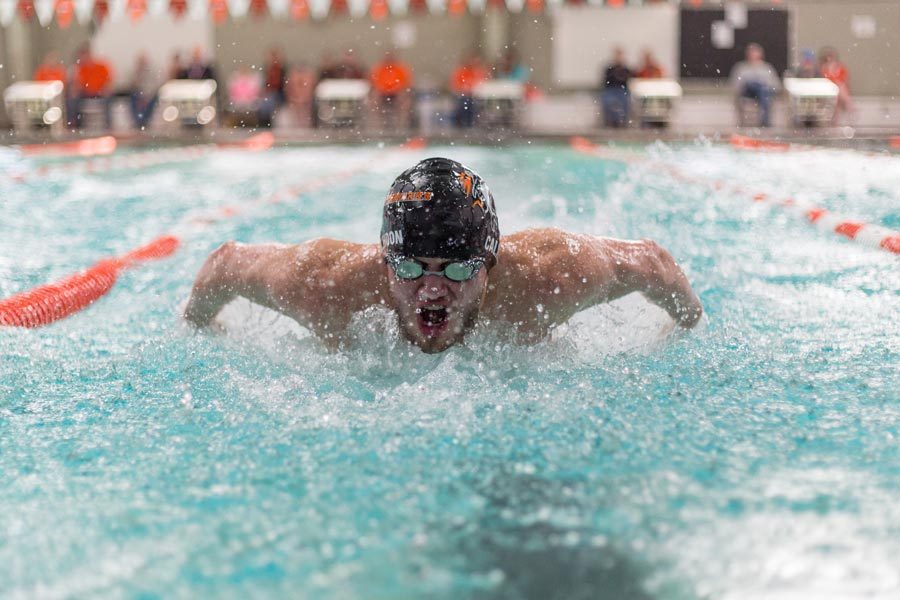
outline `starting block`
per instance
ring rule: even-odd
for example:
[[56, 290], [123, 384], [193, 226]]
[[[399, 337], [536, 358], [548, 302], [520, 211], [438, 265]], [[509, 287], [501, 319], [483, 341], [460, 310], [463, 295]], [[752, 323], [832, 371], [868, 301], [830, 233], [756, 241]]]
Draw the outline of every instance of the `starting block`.
[[204, 80], [170, 80], [161, 86], [159, 93], [159, 108], [163, 121], [170, 124], [179, 124], [183, 127], [204, 127], [214, 123], [217, 112], [216, 92], [217, 86], [216, 81], [211, 79]]
[[64, 86], [61, 81], [40, 82], [32, 81], [21, 81], [12, 84], [4, 92], [4, 100], [6, 111], [16, 131], [25, 133], [34, 130], [47, 130], [53, 136], [58, 136], [63, 132], [65, 123]]
[[520, 120], [520, 114], [525, 94], [525, 86], [521, 82], [505, 80], [489, 80], [478, 84], [473, 91], [473, 96], [475, 103], [475, 116], [477, 124], [488, 127], [505, 127], [509, 128], [517, 126]]
[[679, 83], [671, 79], [653, 78], [635, 78], [628, 81], [628, 88], [633, 100], [636, 120], [643, 126], [667, 127], [671, 122], [674, 109], [678, 101], [682, 96], [682, 89]]
[[835, 113], [839, 92], [838, 85], [825, 78], [784, 78], [784, 87], [788, 95], [790, 111], [794, 124], [808, 127], [831, 122]]
[[322, 81], [316, 86], [315, 93], [317, 123], [322, 126], [341, 127], [348, 127], [359, 126], [362, 122], [366, 100], [370, 90], [370, 85], [368, 81], [363, 79], [327, 79]]

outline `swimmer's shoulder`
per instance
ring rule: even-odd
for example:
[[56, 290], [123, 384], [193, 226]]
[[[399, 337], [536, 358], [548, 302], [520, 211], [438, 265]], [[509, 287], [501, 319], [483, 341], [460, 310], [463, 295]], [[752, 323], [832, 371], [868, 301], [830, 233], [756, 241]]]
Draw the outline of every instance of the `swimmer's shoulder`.
[[346, 303], [349, 308], [358, 309], [354, 297], [360, 299], [365, 304], [379, 301], [384, 287], [384, 265], [378, 244], [363, 244], [328, 238], [316, 238], [305, 242], [291, 246], [290, 256], [293, 285], [309, 293], [315, 293], [331, 301]]

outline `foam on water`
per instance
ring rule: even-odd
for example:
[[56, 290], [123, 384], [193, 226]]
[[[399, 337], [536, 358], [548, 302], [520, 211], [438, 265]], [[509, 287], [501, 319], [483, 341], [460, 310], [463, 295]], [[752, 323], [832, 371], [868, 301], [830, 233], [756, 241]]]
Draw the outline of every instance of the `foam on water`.
[[[843, 242], [739, 198], [675, 184], [650, 163], [631, 167], [575, 155], [562, 147], [502, 149], [440, 148], [377, 160], [383, 153], [373, 148], [285, 149], [258, 155], [224, 152], [194, 163], [114, 176], [94, 176], [9, 187], [13, 217], [0, 223], [0, 291], [4, 296], [140, 244], [178, 225], [189, 238], [175, 258], [125, 273], [111, 293], [86, 311], [45, 329], [0, 331], [0, 587], [6, 596], [60, 598], [72, 596], [390, 598], [406, 597], [471, 598], [893, 598], [900, 594], [898, 448], [900, 270], [891, 256]], [[331, 353], [295, 323], [246, 302], [235, 302], [222, 313], [223, 331], [194, 332], [178, 318], [195, 273], [208, 253], [224, 240], [293, 242], [324, 234], [367, 243], [377, 241], [383, 195], [395, 173], [425, 155], [449, 155], [475, 168], [492, 185], [504, 233], [539, 224], [604, 235], [657, 238], [684, 266], [707, 308], [707, 326], [688, 334], [673, 331], [668, 316], [636, 295], [583, 312], [540, 344], [516, 347], [488, 327], [441, 355], [423, 355], [399, 337], [393, 315], [376, 309], [355, 317], [353, 345]], [[803, 192], [811, 169], [838, 170], [818, 153], [763, 158], [699, 144], [685, 147], [653, 146], [645, 155], [683, 168]], [[830, 208], [889, 224], [899, 217], [883, 196], [898, 178], [896, 159], [866, 159], [844, 152], [839, 169], [867, 184], [819, 199]], [[283, 187], [336, 172], [357, 160], [372, 168], [279, 204], [253, 202]], [[239, 218], [202, 225], [190, 217], [230, 204], [246, 209]], [[20, 214], [34, 204], [33, 219]]]

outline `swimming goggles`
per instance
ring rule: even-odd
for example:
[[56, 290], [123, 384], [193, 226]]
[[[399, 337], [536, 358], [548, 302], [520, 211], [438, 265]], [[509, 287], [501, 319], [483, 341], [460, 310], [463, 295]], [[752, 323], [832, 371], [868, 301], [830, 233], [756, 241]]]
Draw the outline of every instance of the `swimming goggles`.
[[393, 255], [387, 255], [386, 260], [398, 278], [406, 280], [414, 280], [426, 275], [440, 275], [456, 282], [466, 281], [472, 279], [484, 264], [484, 259], [477, 257], [464, 261], [457, 261], [446, 263], [440, 271], [426, 271], [423, 263], [413, 258]]

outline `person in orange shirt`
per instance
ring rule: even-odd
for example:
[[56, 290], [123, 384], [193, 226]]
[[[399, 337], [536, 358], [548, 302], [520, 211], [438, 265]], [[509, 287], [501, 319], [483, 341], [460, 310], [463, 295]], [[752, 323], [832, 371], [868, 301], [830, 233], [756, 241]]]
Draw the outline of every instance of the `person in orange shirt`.
[[383, 125], [397, 124], [403, 127], [408, 127], [411, 104], [411, 88], [413, 80], [411, 70], [408, 66], [398, 58], [394, 51], [388, 49], [382, 61], [373, 67], [370, 77], [372, 88], [374, 105], [381, 118]]
[[837, 53], [834, 48], [827, 47], [822, 49], [820, 56], [820, 62], [819, 71], [822, 77], [827, 78], [838, 86], [838, 90], [837, 104], [834, 116], [834, 120], [836, 123], [841, 112], [852, 113], [853, 109], [853, 104], [848, 85], [848, 72], [844, 64], [839, 61]]
[[79, 49], [77, 57], [71, 92], [72, 98], [72, 109], [69, 113], [70, 117], [74, 116], [74, 125], [79, 128], [82, 126], [82, 112], [83, 104], [86, 99], [98, 99], [103, 101], [106, 128], [110, 128], [110, 89], [112, 81], [112, 70], [105, 61], [92, 57], [90, 45], [86, 44]]
[[662, 68], [656, 60], [652, 52], [646, 49], [643, 56], [643, 63], [636, 76], [639, 78], [661, 78], [664, 76], [664, 72]]
[[65, 66], [61, 62], [59, 55], [56, 51], [49, 51], [45, 56], [43, 61], [34, 72], [33, 76], [33, 80], [42, 82], [61, 81], [65, 84], [67, 80], [67, 75]]
[[455, 125], [462, 128], [472, 127], [475, 121], [476, 113], [473, 95], [476, 86], [488, 79], [488, 72], [482, 62], [478, 50], [472, 50], [464, 58], [462, 63], [454, 70], [450, 80], [450, 89], [458, 97], [457, 108], [454, 118]]

